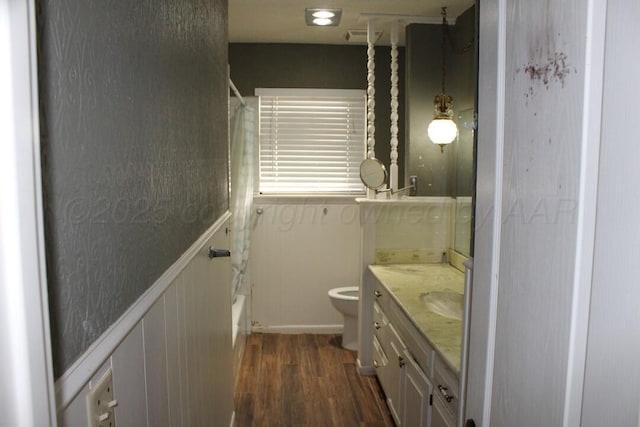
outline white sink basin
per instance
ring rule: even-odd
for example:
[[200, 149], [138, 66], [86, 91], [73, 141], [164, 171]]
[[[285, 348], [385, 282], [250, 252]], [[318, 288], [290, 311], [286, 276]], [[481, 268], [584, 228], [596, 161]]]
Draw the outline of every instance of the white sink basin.
[[433, 292], [429, 292], [421, 295], [420, 298], [425, 308], [441, 316], [462, 321], [464, 310], [464, 298], [463, 294], [453, 292], [435, 291]]

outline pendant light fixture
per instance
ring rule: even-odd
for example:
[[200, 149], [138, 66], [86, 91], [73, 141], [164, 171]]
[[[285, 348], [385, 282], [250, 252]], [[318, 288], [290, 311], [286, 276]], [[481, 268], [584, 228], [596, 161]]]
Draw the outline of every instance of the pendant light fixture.
[[453, 120], [453, 98], [445, 93], [446, 61], [446, 34], [447, 30], [446, 7], [442, 7], [442, 42], [441, 46], [442, 62], [442, 70], [441, 93], [437, 95], [434, 100], [434, 118], [428, 126], [428, 136], [434, 144], [439, 144], [443, 153], [444, 146], [454, 141], [459, 133], [456, 125]]

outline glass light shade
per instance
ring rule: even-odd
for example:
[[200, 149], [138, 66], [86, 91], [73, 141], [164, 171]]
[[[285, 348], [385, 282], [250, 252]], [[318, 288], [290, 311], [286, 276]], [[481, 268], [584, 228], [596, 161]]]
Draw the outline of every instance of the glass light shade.
[[450, 144], [457, 136], [458, 130], [456, 124], [449, 118], [435, 118], [428, 126], [428, 136], [434, 144]]
[[333, 23], [332, 19], [326, 18], [314, 18], [313, 21], [314, 24], [321, 26], [327, 26], [332, 24]]
[[313, 12], [312, 15], [315, 18], [333, 18], [335, 15], [335, 13], [327, 10], [320, 10]]

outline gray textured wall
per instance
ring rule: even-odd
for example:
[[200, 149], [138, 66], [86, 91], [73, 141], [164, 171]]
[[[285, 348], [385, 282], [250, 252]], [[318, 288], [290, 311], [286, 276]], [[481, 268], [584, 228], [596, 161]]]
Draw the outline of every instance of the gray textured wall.
[[227, 39], [227, 0], [185, 0], [61, 1], [42, 0], [38, 5], [40, 99], [48, 279], [55, 377], [59, 376], [228, 208]]
[[[367, 59], [366, 46], [283, 44], [229, 44], [229, 61], [231, 68], [231, 78], [243, 95], [253, 95], [255, 88], [314, 88], [367, 89]], [[376, 109], [376, 155], [389, 169], [390, 157], [390, 47], [377, 46], [375, 55], [376, 69]], [[403, 186], [404, 166], [404, 130], [402, 124], [404, 120], [404, 92], [401, 88], [399, 96], [399, 157], [398, 161], [400, 186]], [[404, 74], [404, 48], [399, 48], [398, 63], [399, 87], [403, 88]]]

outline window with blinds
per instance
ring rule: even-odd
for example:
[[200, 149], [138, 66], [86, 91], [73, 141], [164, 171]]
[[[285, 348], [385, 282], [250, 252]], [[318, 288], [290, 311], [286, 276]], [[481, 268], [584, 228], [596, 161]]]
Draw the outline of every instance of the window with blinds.
[[264, 194], [275, 193], [364, 193], [364, 188], [359, 175], [359, 167], [366, 154], [366, 90], [282, 89], [257, 89], [256, 94], [260, 100], [259, 191]]

